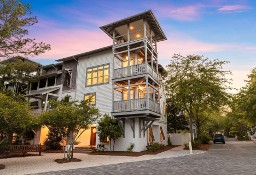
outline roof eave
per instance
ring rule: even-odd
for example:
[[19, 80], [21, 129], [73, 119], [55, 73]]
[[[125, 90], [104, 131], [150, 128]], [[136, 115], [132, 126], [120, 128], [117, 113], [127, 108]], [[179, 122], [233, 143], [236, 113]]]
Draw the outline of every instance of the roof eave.
[[[153, 21], [153, 25], [156, 25], [158, 30], [159, 30], [160, 34], [159, 35], [159, 39], [156, 41], [160, 41], [167, 40], [167, 38], [164, 33], [162, 29], [152, 11], [153, 10], [149, 10], [144, 12], [143, 12], [129, 17], [106, 25], [100, 27], [100, 29], [104, 31], [110, 38], [113, 38], [112, 33], [111, 35], [112, 28], [123, 25], [122, 23], [125, 23], [135, 21], [138, 19], [136, 18], [144, 18], [148, 16], [149, 14]], [[108, 29], [109, 27], [110, 29], [110, 30]]]

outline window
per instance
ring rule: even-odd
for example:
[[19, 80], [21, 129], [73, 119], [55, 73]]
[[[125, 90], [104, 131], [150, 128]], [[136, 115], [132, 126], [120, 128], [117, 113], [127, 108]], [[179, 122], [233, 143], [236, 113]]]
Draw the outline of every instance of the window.
[[107, 65], [101, 65], [96, 67], [92, 67], [87, 69], [86, 80], [86, 85], [89, 86], [100, 84], [109, 83], [109, 64], [105, 64]]
[[89, 94], [85, 94], [85, 99], [84, 99], [86, 104], [89, 105], [96, 105], [96, 93], [87, 93]]

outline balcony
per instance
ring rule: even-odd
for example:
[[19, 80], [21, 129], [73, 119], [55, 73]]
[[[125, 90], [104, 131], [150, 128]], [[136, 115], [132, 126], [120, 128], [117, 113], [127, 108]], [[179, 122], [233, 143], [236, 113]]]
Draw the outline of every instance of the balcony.
[[[114, 101], [113, 104], [113, 111], [112, 115], [116, 116], [115, 115], [114, 113], [120, 113], [124, 113], [124, 112], [131, 115], [133, 114], [148, 113], [152, 112], [155, 113], [160, 116], [160, 104], [155, 102], [152, 100], [148, 98], [138, 98], [140, 99], [135, 99], [118, 101]], [[147, 102], [148, 100], [148, 104]]]
[[115, 69], [114, 70], [114, 75], [113, 79], [124, 78], [129, 76], [133, 76], [147, 73], [150, 75], [157, 81], [159, 80], [159, 76], [157, 74], [149, 65], [145, 64], [136, 64], [138, 65], [134, 65], [126, 67]]

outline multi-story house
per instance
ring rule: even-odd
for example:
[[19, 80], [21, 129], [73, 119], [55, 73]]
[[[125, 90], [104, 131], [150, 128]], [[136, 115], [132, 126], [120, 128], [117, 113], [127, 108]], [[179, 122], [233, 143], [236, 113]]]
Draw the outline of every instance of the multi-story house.
[[[152, 11], [147, 11], [104, 26], [100, 27], [107, 35], [113, 39], [113, 45], [57, 60], [60, 63], [53, 65], [49, 65], [42, 67], [40, 72], [39, 81], [33, 84], [30, 91], [29, 96], [39, 98], [39, 108], [46, 110], [49, 99], [53, 98], [59, 100], [65, 96], [70, 95], [72, 100], [85, 100], [90, 98], [90, 105], [94, 105], [99, 109], [102, 114], [106, 113], [116, 118], [120, 121], [124, 135], [116, 141], [115, 150], [120, 151], [125, 151], [131, 143], [135, 144], [134, 151], [141, 151], [146, 149], [146, 146], [154, 141], [167, 144], [167, 122], [165, 112], [165, 97], [163, 83], [158, 71], [158, 63], [157, 42], [167, 39], [161, 28]], [[82, 134], [79, 140], [79, 146], [97, 145], [99, 141], [96, 128], [97, 122], [92, 127]], [[46, 132], [42, 128], [40, 133], [38, 133], [37, 141], [42, 143]]]

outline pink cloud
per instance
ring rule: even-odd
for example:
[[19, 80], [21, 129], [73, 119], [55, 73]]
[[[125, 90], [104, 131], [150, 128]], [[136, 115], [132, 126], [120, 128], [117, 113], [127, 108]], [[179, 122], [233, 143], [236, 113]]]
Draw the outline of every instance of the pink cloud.
[[50, 58], [55, 60], [77, 54], [107, 46], [112, 44], [111, 38], [107, 36], [104, 32], [99, 29], [92, 30], [77, 28], [63, 28], [55, 26], [55, 24], [51, 22], [47, 22], [41, 21], [39, 26], [35, 30], [31, 32], [31, 37], [33, 37], [40, 41], [47, 43], [51, 45], [51, 50], [45, 53], [33, 58], [34, 59], [48, 59]]
[[192, 21], [196, 20], [200, 17], [201, 9], [205, 6], [201, 5], [190, 5], [188, 6], [181, 7], [173, 6], [154, 6], [154, 10], [155, 9], [159, 12], [161, 16], [170, 17], [176, 20], [183, 21]]
[[249, 9], [249, 8], [248, 6], [240, 5], [225, 5], [227, 6], [223, 6], [219, 8], [218, 7], [218, 11], [224, 13], [241, 12]]

